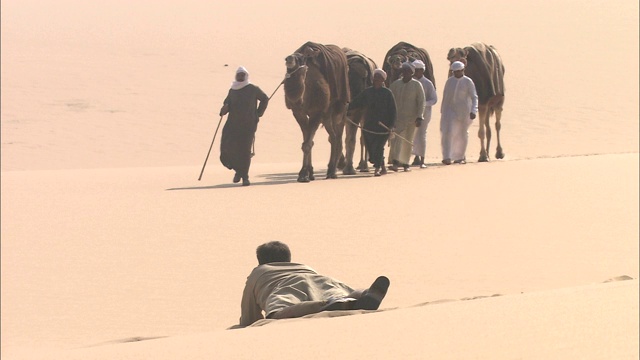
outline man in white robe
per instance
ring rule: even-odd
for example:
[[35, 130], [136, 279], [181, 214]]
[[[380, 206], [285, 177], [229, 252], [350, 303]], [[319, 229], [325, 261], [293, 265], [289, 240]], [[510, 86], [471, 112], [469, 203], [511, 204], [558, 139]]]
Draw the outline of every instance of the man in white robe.
[[416, 130], [413, 140], [413, 147], [412, 154], [416, 156], [412, 165], [418, 165], [422, 168], [427, 168], [424, 163], [426, 152], [427, 128], [431, 118], [432, 106], [437, 103], [437, 94], [434, 85], [429, 79], [424, 76], [425, 66], [424, 62], [420, 60], [416, 60], [412, 63], [415, 69], [414, 78], [422, 84], [425, 95], [425, 109], [423, 113], [423, 120], [420, 125]]
[[424, 91], [421, 83], [413, 78], [414, 71], [413, 66], [409, 63], [402, 64], [402, 77], [391, 84], [390, 89], [393, 93], [396, 104], [397, 114], [395, 125], [395, 131], [397, 135], [391, 139], [391, 147], [389, 157], [393, 164], [388, 168], [394, 171], [398, 171], [398, 166], [402, 165], [405, 172], [410, 170], [409, 164], [413, 144], [412, 141], [416, 128], [420, 126], [423, 120], [423, 114], [426, 105]]
[[465, 155], [468, 142], [468, 129], [476, 115], [478, 111], [478, 98], [475, 86], [471, 78], [464, 75], [464, 63], [457, 61], [450, 66], [454, 76], [449, 77], [445, 84], [441, 108], [441, 121], [440, 125], [442, 145], [443, 163], [449, 166], [452, 162], [462, 164], [466, 164], [466, 157]]

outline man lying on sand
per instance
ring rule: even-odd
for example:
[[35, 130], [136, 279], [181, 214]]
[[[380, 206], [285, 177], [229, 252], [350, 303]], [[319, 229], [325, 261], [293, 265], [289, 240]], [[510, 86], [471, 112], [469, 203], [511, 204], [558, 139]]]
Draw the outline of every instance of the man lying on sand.
[[238, 327], [245, 327], [263, 318], [263, 310], [267, 319], [275, 319], [294, 318], [329, 310], [377, 310], [387, 291], [390, 284], [389, 279], [383, 276], [378, 277], [368, 289], [355, 290], [349, 286], [335, 279], [318, 274], [308, 266], [291, 262], [291, 252], [287, 245], [278, 241], [274, 241], [259, 245], [256, 251], [259, 265], [253, 269], [247, 280], [242, 299], [241, 308], [241, 316]]

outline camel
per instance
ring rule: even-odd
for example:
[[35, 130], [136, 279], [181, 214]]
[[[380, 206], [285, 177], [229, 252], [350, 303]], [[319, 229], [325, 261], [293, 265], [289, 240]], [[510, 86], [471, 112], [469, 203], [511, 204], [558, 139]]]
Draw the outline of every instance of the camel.
[[[378, 67], [372, 59], [361, 53], [348, 48], [342, 48], [348, 60], [348, 72], [350, 92], [352, 99], [361, 93], [364, 89], [373, 85], [373, 71]], [[343, 171], [343, 175], [354, 175], [356, 172], [353, 166], [353, 158], [355, 147], [355, 140], [358, 127], [356, 124], [362, 125], [364, 120], [364, 110], [358, 110], [346, 115], [351, 121], [346, 121], [345, 140], [345, 164]], [[369, 171], [366, 152], [362, 135], [360, 141], [361, 152], [360, 161], [357, 169], [364, 173]]]
[[495, 124], [497, 139], [496, 159], [501, 159], [505, 157], [500, 141], [501, 118], [505, 96], [504, 83], [504, 77], [505, 69], [502, 60], [495, 47], [481, 43], [475, 43], [463, 48], [450, 48], [447, 58], [449, 62], [460, 61], [465, 63], [465, 75], [472, 79], [475, 84], [478, 97], [479, 127], [478, 136], [481, 142], [481, 148], [479, 162], [486, 162], [490, 160], [488, 154], [490, 147], [491, 135], [490, 118], [495, 113], [496, 120]]
[[338, 161], [342, 153], [342, 141], [347, 105], [350, 99], [347, 70], [347, 59], [342, 50], [337, 46], [307, 42], [285, 59], [287, 71], [284, 82], [285, 102], [287, 108], [291, 110], [303, 133], [302, 149], [303, 153], [303, 164], [298, 176], [297, 182], [308, 182], [315, 179], [312, 163], [312, 149], [314, 144], [313, 140], [320, 123], [324, 126], [329, 135], [329, 139], [331, 146], [331, 152], [326, 179], [337, 178], [336, 170]]
[[388, 51], [385, 56], [383, 65], [383, 69], [387, 74], [387, 78], [385, 81], [386, 86], [399, 78], [401, 74], [401, 65], [405, 62], [412, 62], [418, 59], [423, 61], [425, 64], [425, 69], [424, 76], [432, 82], [435, 88], [436, 84], [433, 71], [433, 66], [428, 53], [425, 49], [416, 47], [414, 45], [404, 42], [399, 42]]

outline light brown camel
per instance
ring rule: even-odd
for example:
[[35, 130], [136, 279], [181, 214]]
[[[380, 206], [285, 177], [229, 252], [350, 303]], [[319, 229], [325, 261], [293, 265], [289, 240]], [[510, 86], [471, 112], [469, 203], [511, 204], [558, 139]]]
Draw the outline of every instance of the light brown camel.
[[425, 67], [424, 76], [432, 82], [435, 88], [436, 84], [433, 71], [433, 66], [428, 53], [425, 49], [417, 47], [411, 44], [404, 42], [399, 42], [388, 51], [385, 56], [383, 65], [383, 69], [387, 74], [387, 78], [385, 81], [386, 86], [399, 78], [401, 74], [401, 66], [403, 62], [412, 62], [419, 59], [425, 63]]
[[481, 143], [479, 162], [489, 161], [489, 155], [491, 136], [490, 118], [495, 113], [496, 121], [495, 125], [497, 138], [496, 158], [501, 159], [505, 157], [500, 141], [501, 118], [505, 96], [504, 83], [504, 75], [505, 69], [501, 57], [493, 46], [482, 43], [475, 43], [464, 48], [450, 48], [447, 58], [449, 62], [460, 61], [465, 63], [465, 75], [471, 78], [475, 84], [478, 96], [479, 122], [479, 129], [478, 133]]
[[[348, 74], [351, 97], [354, 98], [366, 88], [372, 86], [373, 82], [373, 71], [378, 67], [372, 59], [357, 51], [347, 48], [342, 48], [348, 60]], [[355, 150], [356, 135], [358, 128], [357, 124], [362, 126], [364, 119], [364, 109], [360, 109], [347, 114], [349, 120], [345, 124], [345, 164], [343, 171], [343, 175], [354, 175], [356, 172], [353, 166], [353, 158]], [[362, 135], [361, 133], [360, 142], [360, 160], [357, 169], [363, 172], [369, 172], [368, 166], [367, 155]]]
[[303, 133], [302, 149], [303, 153], [303, 164], [298, 176], [298, 182], [308, 182], [315, 179], [312, 164], [312, 149], [314, 144], [313, 140], [319, 125], [323, 124], [328, 133], [331, 146], [331, 153], [327, 171], [327, 178], [336, 178], [337, 163], [342, 154], [342, 139], [347, 105], [350, 99], [347, 70], [348, 66], [346, 56], [338, 46], [307, 42], [286, 58], [287, 73], [284, 81], [285, 101], [287, 108], [291, 110]]

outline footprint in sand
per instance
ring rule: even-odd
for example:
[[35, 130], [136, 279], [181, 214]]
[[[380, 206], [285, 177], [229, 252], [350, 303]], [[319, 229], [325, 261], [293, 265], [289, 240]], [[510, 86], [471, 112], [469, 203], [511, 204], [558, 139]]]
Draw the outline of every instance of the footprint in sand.
[[622, 276], [616, 276], [618, 277], [611, 278], [603, 282], [605, 283], [617, 281], [633, 280], [633, 278], [629, 276], [625, 275], [620, 275]]

